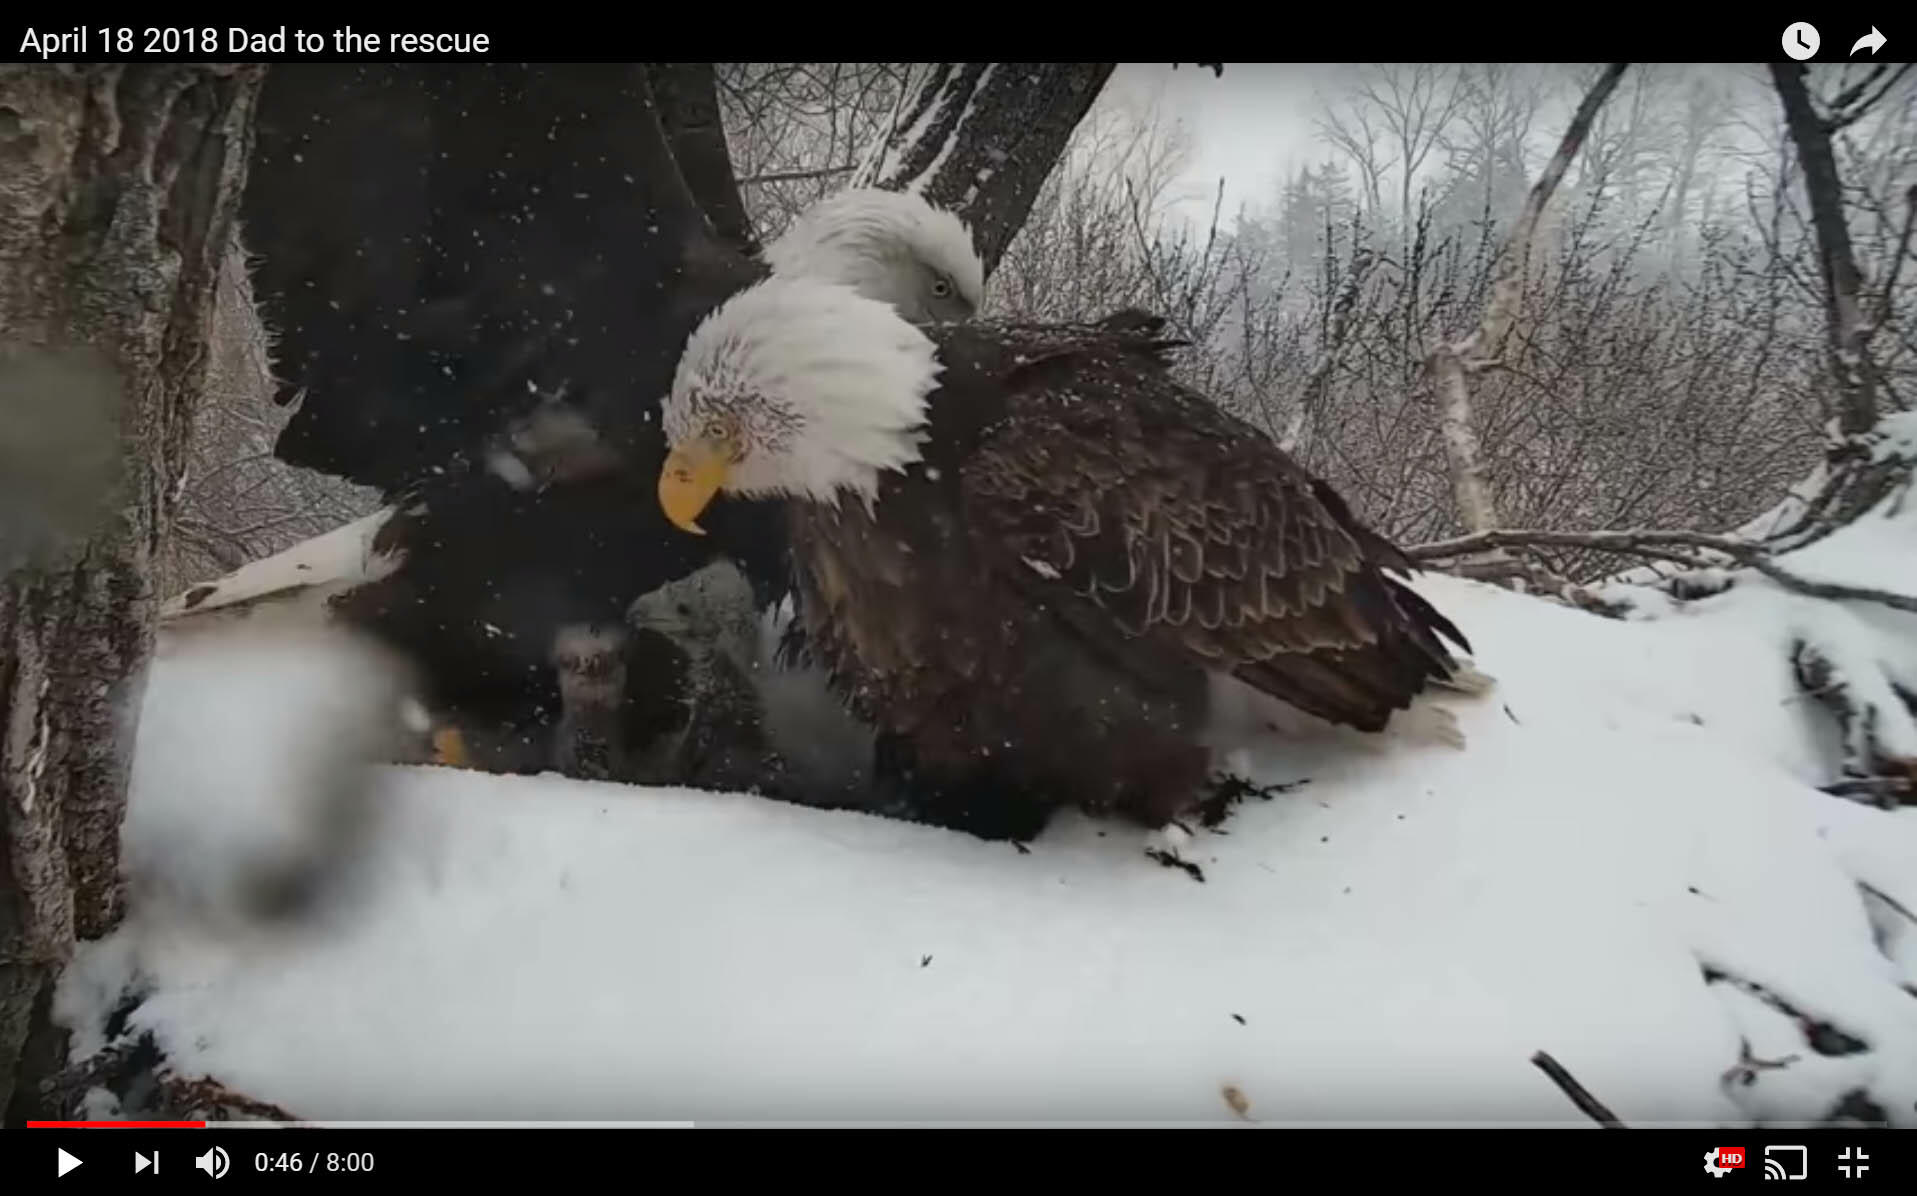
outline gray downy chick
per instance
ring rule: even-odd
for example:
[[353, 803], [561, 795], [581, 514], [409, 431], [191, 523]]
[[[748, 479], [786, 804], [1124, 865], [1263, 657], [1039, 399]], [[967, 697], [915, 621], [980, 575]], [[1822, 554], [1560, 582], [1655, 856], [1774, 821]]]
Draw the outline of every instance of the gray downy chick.
[[638, 598], [628, 610], [631, 626], [658, 633], [685, 653], [686, 727], [664, 739], [650, 754], [644, 770], [658, 782], [721, 790], [770, 790], [778, 788], [786, 770], [766, 738], [761, 702], [753, 676], [758, 670], [758, 627], [749, 580], [730, 562], [717, 562]]

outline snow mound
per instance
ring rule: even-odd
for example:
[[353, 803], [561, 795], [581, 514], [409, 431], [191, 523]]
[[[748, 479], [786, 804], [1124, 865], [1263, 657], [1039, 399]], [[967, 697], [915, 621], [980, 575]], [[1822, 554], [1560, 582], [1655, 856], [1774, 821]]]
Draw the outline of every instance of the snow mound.
[[[271, 937], [219, 935], [146, 906], [72, 968], [60, 1004], [83, 1053], [126, 987], [145, 995], [130, 1024], [154, 1035], [176, 1064], [313, 1119], [424, 1119], [1577, 1123], [1583, 1119], [1530, 1058], [1546, 1050], [1629, 1125], [1814, 1120], [1858, 1095], [1898, 1125], [1917, 1122], [1917, 810], [1883, 811], [1816, 792], [1838, 750], [1830, 721], [1796, 694], [1786, 651], [1790, 618], [1864, 614], [1751, 585], [1653, 617], [1617, 622], [1453, 578], [1426, 577], [1418, 588], [1470, 634], [1496, 690], [1447, 702], [1466, 747], [1404, 733], [1351, 742], [1247, 730], [1229, 754], [1263, 782], [1310, 782], [1245, 806], [1185, 848], [1206, 882], [1146, 859], [1136, 829], [1064, 816], [1025, 851], [930, 828], [731, 795], [405, 768], [382, 769], [384, 826], [360, 861], [352, 912]], [[188, 800], [145, 760], [127, 829], [129, 852], [164, 853], [235, 810]], [[248, 687], [238, 672], [178, 684]]]
[[142, 699], [127, 817], [123, 830], [123, 863], [136, 915], [163, 922], [195, 923], [218, 933], [308, 910], [354, 863], [375, 827], [376, 793], [389, 777], [374, 766], [406, 751], [408, 680], [405, 670], [374, 645], [341, 631], [315, 628], [271, 633], [243, 627], [170, 645], [155, 658]]

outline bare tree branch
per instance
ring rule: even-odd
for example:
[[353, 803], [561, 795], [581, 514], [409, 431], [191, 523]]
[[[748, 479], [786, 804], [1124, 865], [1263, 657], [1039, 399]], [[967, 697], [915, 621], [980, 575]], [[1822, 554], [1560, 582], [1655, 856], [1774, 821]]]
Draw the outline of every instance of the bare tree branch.
[[1913, 184], [1905, 193], [1905, 219], [1884, 282], [1876, 309], [1872, 316], [1869, 331], [1873, 334], [1890, 319], [1896, 285], [1905, 259], [1909, 257], [1914, 222], [1917, 222], [1917, 184]]
[[1872, 110], [1903, 78], [1911, 70], [1912, 64], [1906, 63], [1900, 65], [1895, 73], [1885, 81], [1875, 94], [1859, 102], [1855, 93], [1861, 92], [1862, 87], [1888, 64], [1880, 64], [1878, 72], [1869, 77], [1857, 88], [1847, 92], [1834, 101], [1832, 117], [1823, 124], [1828, 132], [1836, 132], [1855, 124]]
[[1532, 1056], [1531, 1062], [1546, 1074], [1580, 1110], [1604, 1127], [1613, 1129], [1624, 1128], [1623, 1123], [1574, 1078], [1570, 1073], [1547, 1052], [1539, 1051]]
[[1652, 530], [1577, 532], [1537, 530], [1492, 530], [1411, 547], [1406, 552], [1415, 560], [1433, 560], [1462, 557], [1492, 549], [1547, 546], [1583, 548], [1672, 560], [1694, 567], [1708, 567], [1711, 562], [1686, 548], [1717, 552], [1768, 577], [1786, 589], [1811, 597], [1872, 602], [1917, 614], [1917, 597], [1876, 589], [1809, 580], [1779, 566], [1772, 553], [1761, 547], [1728, 537], [1695, 532]]
[[797, 181], [827, 178], [849, 173], [858, 169], [858, 163], [846, 163], [841, 165], [811, 169], [767, 172], [746, 176], [737, 180], [741, 186], [778, 182]]

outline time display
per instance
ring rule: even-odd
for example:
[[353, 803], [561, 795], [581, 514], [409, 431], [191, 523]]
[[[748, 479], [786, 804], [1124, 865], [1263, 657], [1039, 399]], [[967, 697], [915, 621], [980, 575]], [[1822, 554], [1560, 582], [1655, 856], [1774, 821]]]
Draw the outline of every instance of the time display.
[[257, 1152], [254, 1158], [256, 1172], [301, 1173], [371, 1173], [374, 1169], [374, 1155], [370, 1152]]

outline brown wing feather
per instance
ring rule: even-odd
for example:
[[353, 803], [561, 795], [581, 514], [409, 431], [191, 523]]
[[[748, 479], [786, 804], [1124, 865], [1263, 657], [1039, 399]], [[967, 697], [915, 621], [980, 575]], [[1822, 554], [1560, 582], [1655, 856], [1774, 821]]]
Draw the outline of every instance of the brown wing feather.
[[962, 468], [966, 519], [982, 552], [1009, 577], [1082, 629], [1095, 611], [1122, 638], [1173, 642], [1186, 653], [1323, 718], [1374, 730], [1429, 682], [1457, 667], [1438, 637], [1464, 642], [1447, 620], [1382, 570], [1410, 571], [1403, 553], [1355, 519], [1332, 490], [1298, 466], [1266, 436], [1154, 369], [1140, 369], [1134, 341], [1090, 332], [1033, 344], [1006, 329], [1008, 364], [997, 380], [1011, 394], [1005, 414]]

